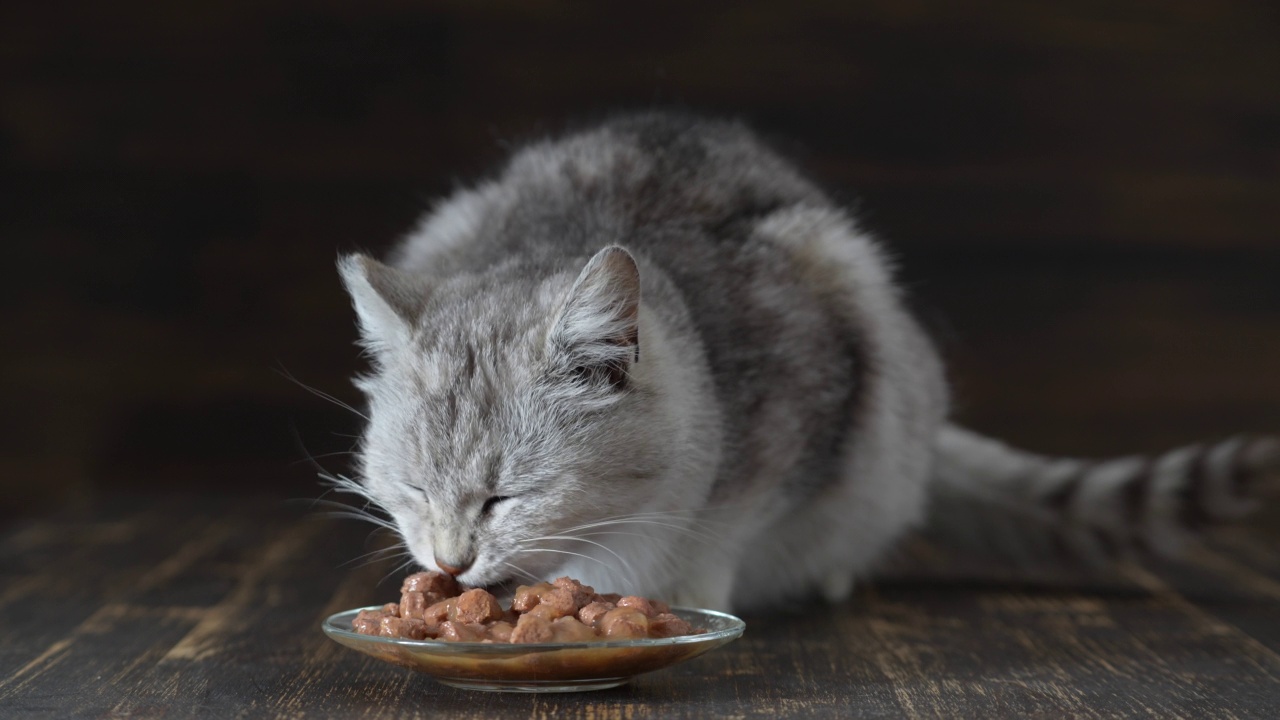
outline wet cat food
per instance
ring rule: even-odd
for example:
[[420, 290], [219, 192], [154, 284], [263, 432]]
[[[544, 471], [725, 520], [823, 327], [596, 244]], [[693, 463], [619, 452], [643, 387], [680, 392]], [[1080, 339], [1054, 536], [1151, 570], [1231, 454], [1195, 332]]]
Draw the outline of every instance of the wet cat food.
[[465, 642], [544, 643], [675, 637], [703, 633], [672, 613], [664, 602], [640, 597], [596, 593], [594, 589], [568, 577], [518, 588], [509, 609], [503, 609], [497, 598], [482, 588], [462, 588], [451, 576], [436, 572], [422, 572], [408, 576], [402, 585], [400, 603], [389, 603], [378, 609], [361, 611], [352, 622], [353, 630], [362, 634], [420, 640], [425, 639]]

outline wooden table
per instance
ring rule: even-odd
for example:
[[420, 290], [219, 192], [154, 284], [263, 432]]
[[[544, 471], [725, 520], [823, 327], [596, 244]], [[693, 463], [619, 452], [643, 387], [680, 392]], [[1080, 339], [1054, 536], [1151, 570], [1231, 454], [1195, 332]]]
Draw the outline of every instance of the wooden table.
[[365, 550], [367, 529], [354, 522], [319, 519], [305, 504], [258, 499], [132, 498], [84, 517], [22, 521], [0, 534], [0, 717], [536, 717], [626, 718], [803, 716], [808, 717], [1276, 717], [1280, 712], [1280, 556], [1275, 551], [1275, 516], [1254, 524], [1273, 528], [1231, 530], [1182, 565], [1162, 564], [1073, 588], [987, 580], [899, 581], [864, 587], [852, 603], [791, 616], [749, 617], [746, 636], [720, 651], [605, 692], [539, 696], [458, 691], [342, 648], [320, 634], [319, 621], [330, 613], [391, 598], [399, 578], [376, 584], [389, 567], [342, 565]]

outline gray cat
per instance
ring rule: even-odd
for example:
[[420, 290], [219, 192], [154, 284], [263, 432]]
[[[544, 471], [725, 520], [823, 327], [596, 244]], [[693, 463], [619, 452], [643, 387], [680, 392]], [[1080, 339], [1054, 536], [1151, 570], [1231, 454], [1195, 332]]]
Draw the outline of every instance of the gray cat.
[[1095, 463], [1034, 457], [947, 423], [948, 395], [938, 355], [902, 302], [883, 250], [819, 189], [739, 125], [657, 114], [619, 119], [589, 131], [526, 147], [494, 178], [444, 200], [383, 264], [356, 254], [339, 261], [373, 368], [356, 382], [369, 400], [369, 420], [359, 457], [360, 480], [341, 483], [386, 511], [415, 561], [476, 586], [571, 575], [604, 590], [667, 598], [676, 604], [714, 608], [760, 608], [816, 593], [838, 602], [905, 533], [926, 521], [961, 536], [1004, 521], [1039, 524], [1084, 557], [1136, 546], [1174, 553], [1195, 520], [1233, 520], [1254, 508], [1261, 477], [1280, 467], [1280, 443], [1240, 439], [1144, 458]]

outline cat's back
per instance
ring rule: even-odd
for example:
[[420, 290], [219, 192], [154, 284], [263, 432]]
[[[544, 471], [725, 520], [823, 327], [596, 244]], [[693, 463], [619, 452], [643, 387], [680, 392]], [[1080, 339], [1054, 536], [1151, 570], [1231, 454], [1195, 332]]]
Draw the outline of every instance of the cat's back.
[[400, 246], [393, 262], [404, 269], [438, 275], [480, 271], [510, 258], [514, 254], [577, 257], [612, 242], [636, 248], [658, 263], [688, 266], [700, 259], [711, 260], [713, 246], [745, 239], [754, 223], [780, 209], [794, 204], [827, 205], [826, 197], [740, 123], [666, 113], [621, 116], [585, 131], [531, 144], [518, 151], [495, 177], [445, 199]]
[[695, 327], [714, 378], [730, 444], [737, 448], [731, 464], [767, 470], [782, 457], [803, 458], [801, 466], [778, 468], [781, 476], [797, 473], [821, 485], [858, 408], [857, 378], [862, 369], [862, 335], [833, 297], [842, 291], [815, 275], [815, 261], [777, 230], [777, 219], [801, 209], [835, 212], [825, 195], [741, 125], [662, 113], [620, 118], [566, 138], [534, 144], [517, 153], [498, 176], [446, 201], [402, 247], [396, 263], [404, 269], [438, 275], [492, 271], [520, 259], [522, 268], [574, 269], [607, 243], [624, 245], [677, 289]]

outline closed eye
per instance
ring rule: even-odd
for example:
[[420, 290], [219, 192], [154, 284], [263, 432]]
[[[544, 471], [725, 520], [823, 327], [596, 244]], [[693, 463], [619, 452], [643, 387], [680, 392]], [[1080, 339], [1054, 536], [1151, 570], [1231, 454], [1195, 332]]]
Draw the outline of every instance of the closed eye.
[[491, 515], [495, 507], [500, 503], [512, 499], [510, 496], [492, 496], [486, 500], [481, 509], [482, 516], [487, 517]]

